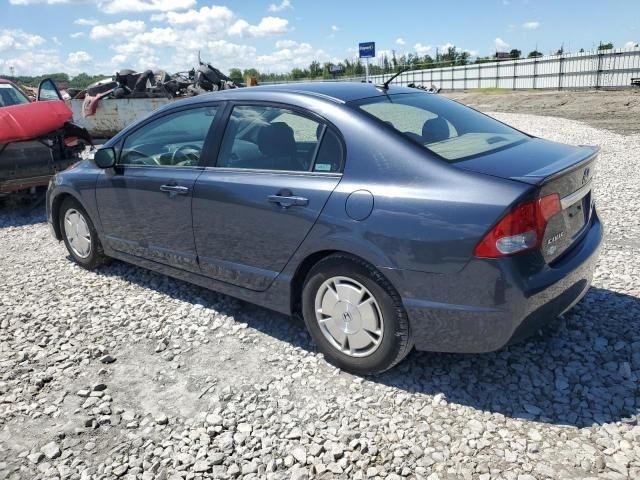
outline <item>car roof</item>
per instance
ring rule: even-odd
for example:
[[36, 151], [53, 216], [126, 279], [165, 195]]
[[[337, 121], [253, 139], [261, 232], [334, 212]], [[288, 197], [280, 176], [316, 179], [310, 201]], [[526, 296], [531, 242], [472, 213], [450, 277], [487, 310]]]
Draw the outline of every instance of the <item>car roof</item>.
[[190, 99], [196, 103], [200, 101], [243, 99], [260, 100], [267, 97], [272, 93], [287, 94], [293, 96], [311, 96], [339, 103], [343, 103], [366, 98], [401, 93], [417, 93], [415, 89], [405, 87], [391, 86], [386, 90], [370, 83], [358, 82], [349, 82], [317, 81], [319, 82], [288, 83], [250, 87], [219, 91], [197, 96]]

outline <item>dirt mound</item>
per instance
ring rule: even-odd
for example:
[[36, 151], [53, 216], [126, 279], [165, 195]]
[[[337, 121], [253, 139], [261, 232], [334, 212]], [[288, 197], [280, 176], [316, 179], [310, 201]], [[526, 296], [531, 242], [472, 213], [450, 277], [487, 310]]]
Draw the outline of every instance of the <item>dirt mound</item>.
[[560, 117], [585, 122], [597, 128], [610, 130], [618, 133], [627, 135], [640, 133], [640, 89], [615, 91], [520, 91], [498, 90], [491, 89], [487, 91], [449, 92], [444, 95], [482, 111], [493, 112], [511, 112]]

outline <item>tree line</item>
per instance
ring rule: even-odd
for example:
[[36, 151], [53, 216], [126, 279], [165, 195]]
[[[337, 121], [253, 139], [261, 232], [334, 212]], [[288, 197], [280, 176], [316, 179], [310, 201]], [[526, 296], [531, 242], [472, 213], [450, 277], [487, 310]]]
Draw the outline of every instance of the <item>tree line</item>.
[[[468, 52], [451, 46], [442, 51], [436, 51], [435, 56], [410, 53], [397, 56], [394, 50], [391, 55], [383, 54], [376, 58], [376, 64], [370, 64], [368, 72], [372, 75], [390, 74], [396, 73], [403, 69], [413, 70], [477, 64], [491, 62], [497, 59], [517, 59], [524, 58], [521, 50], [516, 48], [512, 49], [508, 52], [496, 52], [493, 56], [478, 57], [472, 60]], [[365, 72], [365, 63], [360, 59], [346, 59], [336, 64], [313, 61], [305, 68], [294, 68], [290, 71], [285, 73], [275, 73], [261, 72], [254, 68], [245, 69], [231, 68], [228, 75], [232, 81], [238, 84], [244, 83], [248, 77], [254, 77], [260, 82], [271, 82], [310, 79], [327, 79], [364, 76]], [[45, 78], [52, 78], [56, 83], [67, 85], [71, 88], [85, 89], [90, 84], [108, 77], [108, 75], [90, 75], [84, 72], [72, 77], [65, 73], [54, 73], [36, 76], [1, 76], [23, 85], [35, 87]], [[613, 42], [601, 42], [597, 48], [600, 51], [614, 48]], [[543, 56], [542, 52], [535, 49], [526, 54], [526, 58], [537, 58]], [[560, 55], [565, 52], [562, 45], [554, 54]], [[584, 48], [579, 50], [584, 53]]]
[[[376, 64], [370, 64], [368, 72], [372, 75], [389, 74], [396, 73], [403, 69], [411, 70], [459, 66], [492, 62], [501, 59], [539, 58], [545, 55], [536, 49], [529, 52], [525, 57], [520, 49], [515, 48], [507, 52], [497, 52], [493, 55], [471, 59], [469, 52], [450, 46], [445, 50], [436, 52], [435, 56], [410, 53], [397, 56], [394, 50], [390, 56], [383, 54], [376, 58]], [[249, 77], [255, 77], [258, 81], [269, 82], [309, 79], [338, 79], [342, 77], [356, 77], [365, 75], [365, 63], [360, 59], [346, 59], [341, 62], [334, 64], [328, 62], [322, 63], [314, 60], [307, 68], [293, 68], [290, 72], [282, 73], [275, 73], [261, 72], [254, 68], [249, 69], [231, 68], [228, 76], [236, 83], [242, 83]], [[614, 48], [613, 43], [609, 42], [601, 42], [597, 48], [600, 51]], [[564, 54], [564, 46], [554, 52], [559, 55]], [[579, 51], [584, 53], [584, 48]]]

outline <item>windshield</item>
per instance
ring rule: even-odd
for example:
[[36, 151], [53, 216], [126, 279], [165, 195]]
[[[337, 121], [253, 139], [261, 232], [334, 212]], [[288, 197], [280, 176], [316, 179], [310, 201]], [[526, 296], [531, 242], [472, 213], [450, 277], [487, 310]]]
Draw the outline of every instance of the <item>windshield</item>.
[[355, 106], [392, 127], [399, 132], [446, 160], [452, 162], [510, 147], [529, 138], [524, 134], [476, 111], [457, 103], [433, 94], [418, 92], [414, 94], [396, 94], [369, 98], [352, 102]]
[[12, 85], [7, 83], [0, 83], [0, 107], [4, 107], [21, 104], [29, 103], [28, 98], [21, 92]]

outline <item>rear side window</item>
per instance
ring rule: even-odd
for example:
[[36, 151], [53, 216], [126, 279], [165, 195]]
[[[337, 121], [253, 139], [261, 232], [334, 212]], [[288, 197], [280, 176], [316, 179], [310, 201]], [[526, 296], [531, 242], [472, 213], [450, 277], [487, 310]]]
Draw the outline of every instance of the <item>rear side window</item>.
[[474, 110], [436, 95], [424, 93], [387, 95], [369, 98], [351, 103], [356, 107], [381, 121], [446, 160], [452, 162], [510, 147], [525, 141], [530, 137]]
[[283, 108], [257, 105], [243, 105], [234, 107], [225, 131], [217, 163], [217, 167], [248, 169], [293, 171], [311, 171], [323, 125], [318, 122], [291, 110]]
[[341, 170], [344, 153], [343, 152], [342, 144], [338, 136], [333, 130], [326, 128], [316, 158], [313, 171], [318, 172], [338, 172]]

